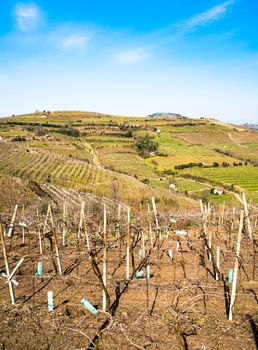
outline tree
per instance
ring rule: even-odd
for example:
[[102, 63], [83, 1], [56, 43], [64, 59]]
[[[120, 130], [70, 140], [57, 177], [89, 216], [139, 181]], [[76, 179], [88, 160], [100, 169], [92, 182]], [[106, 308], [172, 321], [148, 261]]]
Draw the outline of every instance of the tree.
[[154, 152], [158, 150], [158, 143], [153, 140], [147, 133], [145, 136], [141, 136], [136, 139], [135, 146], [137, 148], [138, 152], [141, 156], [148, 156], [150, 152]]

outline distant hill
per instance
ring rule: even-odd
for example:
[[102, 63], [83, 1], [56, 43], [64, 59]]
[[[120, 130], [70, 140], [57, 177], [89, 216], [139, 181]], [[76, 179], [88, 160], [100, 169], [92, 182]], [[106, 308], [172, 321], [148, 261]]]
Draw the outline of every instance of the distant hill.
[[157, 118], [174, 118], [183, 119], [187, 119], [187, 117], [180, 115], [182, 114], [167, 112], [157, 112], [159, 113], [154, 113], [150, 115], [148, 115], [148, 117]]
[[[177, 113], [154, 113], [147, 118], [115, 116], [91, 112], [73, 111], [43, 112], [16, 116], [0, 119], [0, 178], [2, 175], [2, 183], [10, 183], [12, 178], [14, 185], [19, 178], [20, 191], [15, 198], [19, 198], [20, 192], [26, 194], [26, 187], [30, 182], [70, 190], [80, 191], [129, 203], [147, 202], [154, 195], [160, 205], [169, 208], [199, 206], [198, 198], [216, 205], [225, 202], [234, 206], [241, 204], [239, 194], [244, 191], [253, 204], [258, 204], [258, 133], [254, 130], [205, 118], [187, 118]], [[218, 197], [210, 190], [216, 186], [223, 187], [226, 192]], [[30, 188], [27, 197], [31, 197]]]

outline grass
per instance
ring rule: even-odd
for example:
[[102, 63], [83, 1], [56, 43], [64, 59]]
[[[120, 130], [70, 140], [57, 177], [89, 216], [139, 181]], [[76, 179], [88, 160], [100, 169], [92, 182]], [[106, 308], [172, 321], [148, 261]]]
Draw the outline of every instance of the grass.
[[219, 205], [223, 205], [224, 201], [226, 205], [235, 205], [236, 203], [235, 196], [231, 193], [229, 193], [227, 192], [221, 195], [217, 195], [211, 194], [209, 189], [205, 189], [207, 190], [200, 191], [195, 193], [195, 197], [198, 198], [202, 198], [204, 201], [209, 202], [212, 204]]
[[194, 181], [182, 179], [183, 178], [175, 178], [175, 180], [174, 182], [178, 191], [183, 192], [188, 191], [186, 192], [191, 193], [199, 191], [210, 187], [205, 184], [198, 183]]
[[219, 168], [193, 169], [189, 170], [185, 170], [183, 173], [201, 177], [205, 179], [213, 181], [218, 183], [222, 183], [230, 186], [233, 185], [237, 190], [247, 191], [248, 197], [252, 197], [255, 202], [257, 202], [258, 196], [258, 167], [250, 166], [245, 166], [239, 167]]
[[206, 165], [211, 166], [213, 162], [217, 162], [221, 164], [223, 162], [227, 162], [230, 164], [238, 160], [227, 156], [222, 155], [211, 149], [206, 148], [202, 146], [191, 145], [183, 140], [175, 137], [171, 136], [171, 134], [166, 133], [156, 137], [155, 141], [159, 143], [159, 151], [168, 155], [167, 157], [157, 156], [153, 157], [148, 160], [150, 163], [154, 161], [157, 163], [157, 169], [161, 171], [168, 169], [173, 169], [177, 165], [193, 162], [196, 163], [202, 163]]
[[128, 148], [119, 147], [121, 148], [115, 147], [106, 147], [98, 150], [99, 160], [100, 158], [101, 163], [110, 168], [115, 170], [119, 172], [123, 172], [141, 179], [150, 178], [156, 178], [159, 176], [155, 172], [152, 166], [148, 163], [136, 153], [137, 152]]

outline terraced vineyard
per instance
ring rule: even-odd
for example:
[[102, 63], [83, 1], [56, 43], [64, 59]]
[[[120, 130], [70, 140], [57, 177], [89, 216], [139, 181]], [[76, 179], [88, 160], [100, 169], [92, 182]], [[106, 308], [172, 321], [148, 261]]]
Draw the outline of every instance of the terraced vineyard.
[[[155, 171], [154, 167], [139, 156], [134, 150], [127, 148], [121, 148], [115, 147], [117, 148], [106, 147], [108, 148], [101, 148], [98, 152], [101, 163], [107, 167], [109, 167], [119, 172], [124, 172], [142, 180], [146, 180], [150, 181], [159, 179], [158, 175]], [[166, 188], [168, 188], [168, 184], [166, 181]]]
[[176, 188], [178, 191], [183, 192], [187, 191], [188, 193], [192, 193], [209, 188], [210, 187], [206, 184], [202, 183], [198, 183], [195, 181], [187, 180], [180, 178], [175, 178], [175, 182]]
[[0, 172], [4, 174], [19, 177], [26, 180], [36, 181], [40, 183], [48, 182], [80, 189], [100, 195], [107, 195], [111, 196], [115, 190], [131, 200], [136, 196], [142, 196], [142, 192], [147, 195], [151, 194], [150, 188], [135, 179], [133, 181], [125, 175], [113, 173], [113, 172], [91, 164], [76, 160], [58, 156], [52, 153], [41, 151], [35, 154], [28, 152], [22, 147], [11, 147], [3, 142], [0, 146], [1, 153], [0, 164]]
[[240, 167], [216, 168], [193, 169], [184, 171], [185, 174], [189, 174], [195, 176], [201, 177], [208, 180], [219, 183], [225, 184], [231, 186], [233, 185], [232, 189], [235, 189], [241, 191], [246, 191], [249, 197], [256, 203], [258, 202], [258, 168], [253, 166], [244, 166]]
[[199, 163], [200, 162], [206, 165], [212, 165], [214, 161], [220, 163], [224, 162], [228, 162], [230, 164], [238, 160], [218, 153], [214, 150], [198, 145], [192, 145], [179, 138], [181, 136], [175, 137], [168, 133], [164, 133], [156, 138], [156, 140], [160, 146], [160, 152], [167, 154], [167, 156], [155, 157], [150, 158], [150, 161], [158, 163], [158, 169], [162, 170], [169, 169], [174, 169], [175, 166], [191, 162]]

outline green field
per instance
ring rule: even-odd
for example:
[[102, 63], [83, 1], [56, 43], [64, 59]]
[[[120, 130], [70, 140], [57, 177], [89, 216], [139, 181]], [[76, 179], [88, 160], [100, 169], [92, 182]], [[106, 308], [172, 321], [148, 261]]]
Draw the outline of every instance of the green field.
[[246, 191], [249, 198], [252, 198], [254, 202], [258, 202], [258, 167], [250, 166], [241, 166], [243, 167], [237, 166], [239, 167], [201, 169], [193, 169], [185, 171], [183, 173], [196, 176], [219, 183], [225, 184], [231, 187], [233, 184], [233, 189], [240, 191]]

